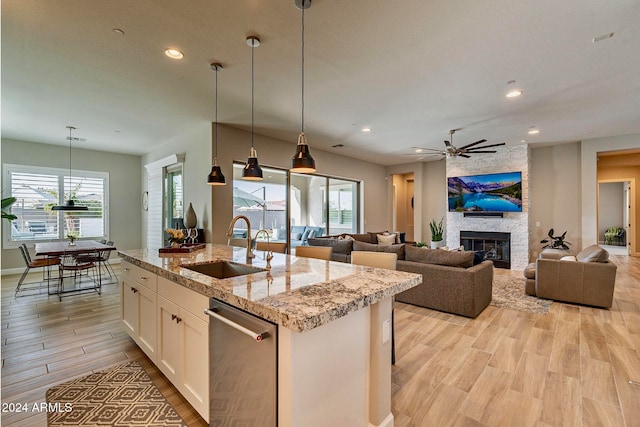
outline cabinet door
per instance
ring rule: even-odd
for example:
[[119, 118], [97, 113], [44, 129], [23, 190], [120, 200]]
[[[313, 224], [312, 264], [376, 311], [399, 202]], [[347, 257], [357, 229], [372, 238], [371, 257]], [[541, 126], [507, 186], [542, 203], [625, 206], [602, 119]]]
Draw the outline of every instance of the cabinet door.
[[182, 371], [182, 386], [181, 391], [185, 397], [200, 414], [205, 420], [209, 419], [209, 324], [186, 310], [181, 308], [180, 313], [180, 322], [182, 337], [181, 348], [184, 353]]
[[139, 286], [136, 294], [138, 297], [138, 329], [137, 342], [140, 347], [147, 355], [154, 363], [156, 359], [156, 345], [157, 339], [156, 316], [156, 293], [143, 286]]
[[123, 275], [121, 279], [121, 314], [122, 322], [127, 332], [135, 341], [138, 335], [138, 319], [139, 315], [138, 308], [138, 302], [137, 289], [139, 286], [128, 277]]
[[157, 335], [158, 339], [157, 346], [157, 365], [160, 369], [174, 385], [178, 384], [182, 375], [181, 371], [183, 351], [181, 343], [180, 330], [181, 326], [177, 320], [179, 317], [179, 307], [166, 299], [158, 295], [157, 298]]

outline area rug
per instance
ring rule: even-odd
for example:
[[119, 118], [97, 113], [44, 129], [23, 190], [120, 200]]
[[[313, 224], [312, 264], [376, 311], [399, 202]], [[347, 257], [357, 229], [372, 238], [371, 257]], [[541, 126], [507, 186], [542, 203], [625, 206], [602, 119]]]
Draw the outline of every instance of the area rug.
[[46, 391], [46, 400], [49, 408], [48, 415], [48, 426], [187, 426], [163, 396], [137, 361], [132, 361], [106, 371], [100, 372], [52, 387]]
[[547, 313], [553, 301], [538, 298], [526, 294], [524, 290], [525, 281], [524, 277], [520, 278], [506, 275], [494, 275], [492, 300], [491, 305], [520, 311], [536, 313]]

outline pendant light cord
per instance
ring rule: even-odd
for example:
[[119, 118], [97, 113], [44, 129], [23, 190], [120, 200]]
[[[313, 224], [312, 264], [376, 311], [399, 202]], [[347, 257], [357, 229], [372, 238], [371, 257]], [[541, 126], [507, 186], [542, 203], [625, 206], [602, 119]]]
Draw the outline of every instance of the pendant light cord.
[[[70, 190], [69, 196], [69, 200], [71, 200], [71, 177], [72, 171], [71, 164], [72, 166], [71, 159], [71, 150], [72, 134], [72, 130], [76, 128], [69, 126], [68, 125], [69, 131], [69, 181], [69, 192]], [[64, 194], [64, 189], [63, 191], [63, 196]]]
[[252, 150], [254, 147], [254, 59], [255, 41], [253, 41], [251, 47], [251, 144]]
[[215, 72], [216, 70], [215, 77], [215, 83], [216, 81], [215, 88], [215, 123], [216, 121], [215, 130], [215, 158], [217, 161], [218, 155], [218, 68], [216, 65]]
[[301, 133], [305, 132], [304, 131], [304, 86], [305, 88], [304, 81], [305, 58], [304, 54], [305, 40], [304, 36], [305, 30], [305, 23], [304, 19], [305, 9], [304, 4], [305, 0], [302, 0], [302, 7], [301, 22], [302, 34], [301, 55], [302, 59], [301, 64], [302, 64], [301, 77], [301, 122]]

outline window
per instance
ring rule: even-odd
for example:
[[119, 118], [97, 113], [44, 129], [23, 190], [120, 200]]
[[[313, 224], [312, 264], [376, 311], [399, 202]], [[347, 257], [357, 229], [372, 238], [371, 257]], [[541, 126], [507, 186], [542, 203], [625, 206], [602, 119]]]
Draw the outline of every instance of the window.
[[[62, 169], [15, 165], [5, 165], [5, 181], [10, 188], [3, 188], [5, 197], [9, 194], [18, 200], [12, 205], [11, 212], [18, 217], [9, 225], [3, 224], [3, 227], [10, 227], [10, 233], [4, 233], [9, 247], [15, 242], [57, 240], [64, 239], [69, 234], [74, 234], [80, 238], [103, 238], [108, 234], [106, 212], [108, 189], [108, 173], [74, 170], [70, 178], [68, 170]], [[66, 202], [71, 197], [77, 204], [89, 207], [89, 211], [53, 211], [52, 207]]]
[[164, 228], [184, 228], [183, 218], [184, 216], [183, 193], [183, 173], [182, 162], [166, 168], [163, 193], [165, 200], [164, 217], [165, 221]]

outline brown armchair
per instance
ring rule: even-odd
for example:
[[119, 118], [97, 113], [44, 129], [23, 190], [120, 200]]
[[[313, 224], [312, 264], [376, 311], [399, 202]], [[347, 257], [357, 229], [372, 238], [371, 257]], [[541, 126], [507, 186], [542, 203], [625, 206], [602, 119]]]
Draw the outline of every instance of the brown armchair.
[[608, 308], [612, 306], [613, 295], [615, 283], [616, 265], [608, 261], [608, 252], [595, 244], [586, 248], [574, 257], [568, 256], [556, 259], [542, 257], [537, 260], [535, 264], [530, 264], [525, 271], [526, 283], [525, 290], [527, 294], [542, 298]]

